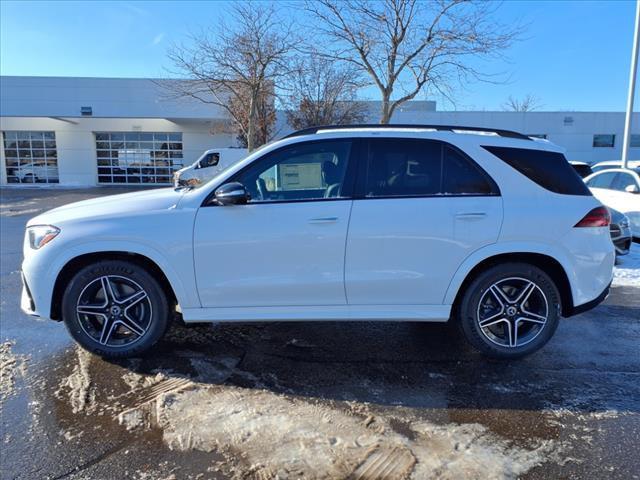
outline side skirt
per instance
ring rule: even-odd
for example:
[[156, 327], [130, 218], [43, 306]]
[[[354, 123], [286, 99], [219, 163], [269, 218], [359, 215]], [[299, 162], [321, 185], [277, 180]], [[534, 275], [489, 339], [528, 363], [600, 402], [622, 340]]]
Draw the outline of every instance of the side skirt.
[[335, 321], [339, 320], [350, 321], [410, 321], [443, 322], [448, 321], [452, 305], [331, 305], [329, 306], [283, 306], [249, 307], [190, 308], [181, 310], [185, 323], [214, 322], [275, 321]]

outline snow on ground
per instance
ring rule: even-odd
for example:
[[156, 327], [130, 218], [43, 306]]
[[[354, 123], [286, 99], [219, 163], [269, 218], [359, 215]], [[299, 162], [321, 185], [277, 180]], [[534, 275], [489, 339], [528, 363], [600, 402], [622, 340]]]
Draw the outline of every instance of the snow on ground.
[[[162, 429], [164, 441], [172, 449], [182, 450], [221, 451], [234, 460], [240, 455], [255, 478], [303, 478], [312, 479], [351, 478], [420, 479], [432, 477], [435, 471], [441, 479], [472, 478], [500, 479], [516, 478], [542, 462], [557, 460], [563, 446], [553, 441], [535, 441], [526, 448], [518, 447], [478, 424], [453, 424], [439, 425], [426, 421], [414, 421], [407, 424], [408, 436], [393, 430], [388, 420], [371, 413], [365, 405], [356, 403], [346, 408], [327, 402], [281, 395], [268, 391], [225, 386], [212, 387], [194, 384], [191, 389], [166, 394], [159, 399], [155, 407], [156, 425]], [[231, 473], [234, 478], [247, 478], [239, 470]]]
[[618, 257], [617, 263], [614, 269], [614, 275], [613, 284], [620, 286], [631, 286], [640, 287], [640, 244], [634, 243], [632, 245], [630, 253], [627, 255]]
[[25, 369], [25, 356], [16, 355], [12, 352], [12, 348], [15, 342], [6, 341], [0, 344], [0, 407], [3, 401], [14, 393], [15, 380], [18, 375], [24, 375]]

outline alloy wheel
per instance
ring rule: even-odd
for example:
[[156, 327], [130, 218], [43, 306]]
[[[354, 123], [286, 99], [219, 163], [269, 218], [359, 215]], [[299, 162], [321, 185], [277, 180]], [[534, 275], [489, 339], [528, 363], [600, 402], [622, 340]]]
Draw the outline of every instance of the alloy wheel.
[[533, 281], [518, 277], [510, 277], [495, 282], [485, 291], [480, 299], [477, 310], [476, 320], [484, 337], [493, 343], [502, 347], [515, 348], [528, 344], [540, 334], [546, 325], [549, 315], [549, 307], [547, 299], [541, 288]]
[[84, 287], [79, 296], [76, 308], [76, 312], [79, 323], [84, 332], [100, 345], [112, 347], [128, 347], [142, 338], [151, 325], [153, 314], [150, 298], [146, 291], [137, 283], [129, 278], [116, 275], [108, 275], [97, 278]]

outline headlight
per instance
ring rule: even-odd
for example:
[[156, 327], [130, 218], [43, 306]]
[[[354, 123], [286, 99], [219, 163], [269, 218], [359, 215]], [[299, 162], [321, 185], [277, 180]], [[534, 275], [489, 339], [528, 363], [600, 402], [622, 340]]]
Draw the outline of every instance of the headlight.
[[28, 233], [30, 247], [33, 249], [38, 249], [42, 247], [48, 243], [56, 237], [60, 233], [60, 229], [54, 226], [50, 225], [37, 225], [35, 226], [27, 227], [27, 235]]

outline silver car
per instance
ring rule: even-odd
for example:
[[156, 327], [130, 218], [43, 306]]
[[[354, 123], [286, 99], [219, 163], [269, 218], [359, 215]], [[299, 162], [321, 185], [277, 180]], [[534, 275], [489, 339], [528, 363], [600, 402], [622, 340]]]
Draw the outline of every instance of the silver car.
[[615, 247], [616, 255], [625, 255], [629, 253], [632, 241], [632, 237], [629, 218], [623, 213], [609, 207], [611, 215], [610, 232], [612, 241]]

